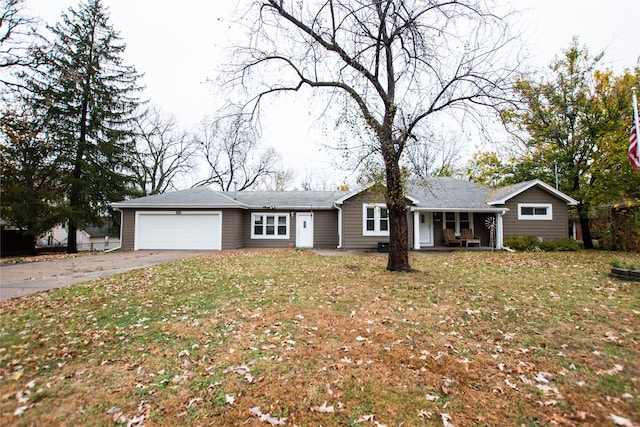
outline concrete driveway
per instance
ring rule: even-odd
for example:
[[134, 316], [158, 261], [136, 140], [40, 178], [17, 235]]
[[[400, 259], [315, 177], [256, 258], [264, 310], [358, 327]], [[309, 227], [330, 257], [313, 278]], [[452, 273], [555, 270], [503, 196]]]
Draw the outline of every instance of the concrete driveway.
[[26, 263], [0, 265], [0, 301], [22, 296], [42, 291], [68, 286], [80, 282], [116, 274], [165, 262], [187, 258], [205, 254], [210, 252], [198, 251], [127, 251], [123, 252], [104, 253], [87, 255], [77, 257]]

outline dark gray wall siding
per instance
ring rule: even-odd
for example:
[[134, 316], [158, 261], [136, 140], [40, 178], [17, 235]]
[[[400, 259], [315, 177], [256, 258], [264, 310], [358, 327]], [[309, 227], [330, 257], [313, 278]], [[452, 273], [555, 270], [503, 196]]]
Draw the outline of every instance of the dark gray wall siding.
[[[503, 217], [503, 227], [504, 237], [515, 236], [532, 236], [541, 237], [545, 240], [556, 240], [568, 237], [568, 208], [566, 202], [539, 188], [534, 187], [526, 191], [507, 201], [506, 206], [509, 210]], [[546, 203], [552, 205], [553, 220], [518, 220], [518, 203]]]
[[[384, 196], [376, 192], [364, 191], [345, 201], [342, 206], [342, 248], [347, 249], [376, 249], [379, 242], [389, 242], [389, 236], [363, 236], [363, 204], [381, 203], [385, 203]], [[413, 213], [408, 210], [407, 214], [409, 247], [413, 249]]]
[[338, 231], [338, 213], [336, 209], [331, 211], [313, 211], [314, 239], [314, 248], [336, 248], [339, 242]]
[[135, 230], [135, 210], [131, 209], [124, 209], [120, 212], [122, 212], [122, 223], [121, 225], [122, 229], [121, 250], [134, 250]]
[[233, 209], [235, 210], [222, 210], [222, 250], [225, 250], [242, 248], [243, 244], [242, 232], [243, 222], [243, 210]]
[[[256, 210], [249, 212], [244, 212], [243, 219], [243, 246], [247, 248], [280, 248], [295, 247], [295, 242], [296, 232], [295, 215], [291, 218], [290, 211], [272, 210]], [[289, 239], [251, 239], [252, 213], [281, 214], [287, 214], [289, 217]]]
[[474, 231], [475, 236], [479, 237], [481, 241], [481, 246], [489, 246], [490, 242], [490, 231], [487, 229], [485, 221], [490, 217], [495, 217], [495, 215], [493, 214], [473, 213]]

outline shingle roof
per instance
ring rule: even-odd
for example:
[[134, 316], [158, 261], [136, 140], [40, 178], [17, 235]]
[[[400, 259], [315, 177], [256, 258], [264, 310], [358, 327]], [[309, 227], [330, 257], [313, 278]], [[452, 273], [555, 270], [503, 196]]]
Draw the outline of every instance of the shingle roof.
[[526, 181], [502, 187], [495, 188], [487, 197], [487, 203], [494, 203], [501, 201], [504, 203], [504, 200], [513, 197], [512, 195], [520, 193], [524, 189], [531, 184], [531, 181]]
[[260, 209], [268, 207], [285, 209], [302, 208], [325, 209], [333, 208], [335, 200], [346, 193], [339, 191], [289, 191], [283, 192], [259, 191], [218, 192], [206, 187], [199, 187], [190, 189], [160, 194], [114, 203], [111, 205], [116, 208], [220, 208]]
[[[115, 208], [212, 208], [219, 209], [228, 208], [251, 209], [332, 209], [335, 205], [361, 192], [359, 191], [350, 192], [338, 191], [286, 191], [282, 192], [262, 191], [219, 192], [206, 187], [198, 187], [191, 189], [144, 197], [111, 204]], [[496, 207], [510, 198], [531, 187], [537, 185], [572, 204], [578, 202], [540, 181], [534, 180], [495, 189], [472, 182], [446, 177], [433, 177], [423, 181], [411, 183], [408, 188], [408, 198], [414, 203], [413, 207], [419, 209], [445, 211], [495, 211], [503, 209]]]
[[248, 208], [241, 203], [230, 198], [223, 193], [215, 191], [207, 187], [196, 187], [196, 188], [148, 196], [115, 203], [111, 203], [114, 208], [187, 208]]
[[285, 191], [281, 192], [271, 191], [244, 191], [240, 192], [232, 192], [224, 193], [228, 197], [237, 201], [251, 208], [258, 209], [267, 207], [272, 208], [292, 209], [297, 208], [330, 209], [334, 207], [334, 202], [339, 198], [346, 193], [342, 191]]
[[411, 196], [418, 201], [414, 208], [423, 209], [448, 211], [463, 210], [496, 210], [484, 202], [492, 189], [488, 187], [472, 182], [448, 177], [432, 177], [424, 181], [416, 182], [409, 185], [408, 191]]

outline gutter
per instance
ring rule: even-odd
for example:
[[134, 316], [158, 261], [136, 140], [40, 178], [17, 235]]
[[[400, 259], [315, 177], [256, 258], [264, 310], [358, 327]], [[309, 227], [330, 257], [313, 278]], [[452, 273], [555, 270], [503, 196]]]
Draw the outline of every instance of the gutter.
[[120, 227], [120, 232], [119, 239], [120, 243], [117, 247], [102, 251], [105, 253], [109, 253], [114, 251], [119, 250], [122, 248], [122, 239], [123, 223], [122, 218], [123, 220], [123, 215], [121, 210], [115, 207], [114, 211], [116, 211], [120, 213], [120, 220], [121, 218]]

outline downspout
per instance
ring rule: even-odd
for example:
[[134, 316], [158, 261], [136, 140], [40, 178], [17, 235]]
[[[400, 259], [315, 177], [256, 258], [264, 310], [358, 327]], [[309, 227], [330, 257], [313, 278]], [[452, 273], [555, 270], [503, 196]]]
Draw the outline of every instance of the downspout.
[[120, 224], [120, 228], [119, 239], [120, 243], [119, 246], [105, 250], [104, 249], [104, 253], [109, 253], [118, 250], [120, 250], [122, 246], [122, 237], [123, 223], [122, 219], [123, 219], [122, 211], [117, 208], [113, 210], [116, 211], [120, 213], [120, 220], [121, 218]]
[[343, 214], [341, 206], [335, 205], [338, 210], [338, 234], [339, 240], [337, 249], [342, 249], [343, 245], [343, 235], [342, 230], [343, 232]]

